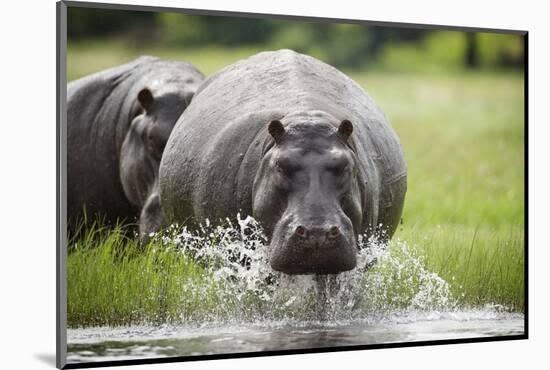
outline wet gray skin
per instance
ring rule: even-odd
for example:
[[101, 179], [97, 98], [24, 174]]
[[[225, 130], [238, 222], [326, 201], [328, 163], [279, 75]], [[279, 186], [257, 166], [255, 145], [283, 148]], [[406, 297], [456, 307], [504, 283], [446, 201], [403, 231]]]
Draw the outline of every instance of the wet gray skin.
[[69, 229], [73, 229], [85, 211], [88, 218], [100, 215], [110, 224], [122, 220], [133, 222], [138, 218], [141, 237], [145, 241], [149, 232], [158, 230], [164, 223], [158, 195], [158, 169], [163, 151], [171, 131], [180, 115], [188, 105], [204, 77], [200, 72], [188, 63], [167, 61], [152, 57], [141, 57], [127, 64], [96, 73], [68, 84], [67, 113], [67, 167], [68, 179], [67, 184]]
[[212, 222], [234, 217], [239, 213], [254, 216], [263, 226], [269, 239], [268, 254], [271, 266], [276, 270], [291, 274], [332, 274], [353, 269], [356, 264], [358, 234], [381, 235], [386, 241], [392, 236], [400, 219], [406, 190], [406, 168], [398, 139], [381, 111], [363, 89], [347, 76], [317, 59], [288, 50], [273, 52], [263, 52], [229, 66], [205, 80], [195, 95], [192, 105], [182, 114], [169, 139], [161, 161], [159, 172], [160, 200], [168, 223], [197, 224], [208, 218]]
[[337, 130], [320, 116], [315, 117], [303, 116], [294, 118], [285, 130], [281, 121], [275, 120], [269, 124], [268, 130], [274, 139], [274, 145], [264, 154], [254, 185], [253, 215], [261, 221], [271, 236], [270, 263], [273, 269], [292, 274], [309, 273], [330, 274], [353, 269], [356, 264], [356, 242], [354, 230], [359, 229], [361, 224], [361, 196], [357, 179], [356, 156], [346, 143], [353, 130], [351, 122], [343, 121]]

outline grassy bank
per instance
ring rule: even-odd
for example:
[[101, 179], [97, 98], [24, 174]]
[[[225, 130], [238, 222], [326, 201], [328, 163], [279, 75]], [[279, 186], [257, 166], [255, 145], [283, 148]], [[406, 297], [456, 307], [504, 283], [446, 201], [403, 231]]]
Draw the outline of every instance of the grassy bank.
[[[502, 304], [514, 310], [523, 311], [524, 217], [524, 179], [523, 79], [521, 75], [508, 73], [454, 71], [449, 74], [410, 74], [365, 69], [345, 72], [364, 87], [386, 114], [401, 140], [408, 168], [408, 188], [402, 224], [395, 235], [422, 256], [427, 269], [438, 274], [449, 283], [454, 296], [464, 305]], [[83, 240], [70, 252], [68, 262], [68, 316], [70, 325], [122, 324], [143, 320], [162, 321], [170, 317], [208, 314], [214, 312], [220, 301], [218, 287], [212, 286], [208, 274], [186, 256], [172, 249], [159, 245], [152, 245], [141, 251], [135, 242], [115, 232], [102, 236], [99, 241]], [[255, 53], [257, 49], [225, 49], [179, 50], [152, 48], [142, 50], [92, 43], [70, 45], [68, 52], [68, 76], [71, 80], [107, 67], [126, 62], [143, 53], [189, 61], [208, 74], [234, 61]], [[392, 274], [382, 265], [375, 268], [371, 273]], [[193, 290], [193, 286], [207, 289], [210, 294]]]
[[186, 256], [172, 249], [153, 244], [143, 248], [134, 240], [128, 238], [118, 229], [111, 232], [102, 233], [93, 243], [80, 242], [70, 254], [68, 260], [68, 323], [70, 327], [94, 325], [120, 325], [142, 323], [151, 323], [158, 324], [175, 321], [182, 319], [195, 321], [207, 318], [222, 302], [217, 294], [219, 290], [212, 282], [202, 268]]
[[[126, 237], [120, 229], [96, 232], [94, 238], [84, 238], [74, 245], [68, 259], [68, 322], [71, 327], [95, 325], [122, 325], [146, 323], [195, 323], [233, 319], [256, 319], [267, 313], [273, 318], [274, 304], [282, 309], [275, 313], [288, 317], [297, 314], [284, 312], [286, 299], [276, 301], [272, 296], [274, 291], [235, 287], [239, 283], [246, 283], [247, 276], [240, 276], [241, 282], [213, 278], [212, 268], [208, 268], [177, 248], [170, 241], [167, 245], [158, 240], [142, 248], [134, 239]], [[499, 304], [510, 310], [522, 311], [524, 306], [523, 293], [523, 247], [521, 235], [510, 235], [506, 238], [477, 232], [471, 235], [468, 230], [441, 231], [431, 234], [403, 230], [403, 234], [408, 233], [409, 241], [404, 245], [399, 241], [392, 242], [389, 260], [381, 259], [375, 267], [364, 273], [366, 313], [385, 312], [418, 307], [417, 300], [421, 290], [432, 296], [422, 297], [421, 309], [434, 309], [430, 302], [440, 302], [447, 294], [432, 288], [436, 272], [447, 284], [454, 302], [436, 308], [480, 307], [489, 304]], [[226, 260], [222, 267], [232, 267]]]
[[489, 304], [499, 304], [513, 310], [524, 311], [524, 234], [520, 228], [511, 228], [507, 230], [498, 231], [488, 228], [460, 226], [454, 226], [427, 228], [413, 227], [404, 229], [399, 233], [399, 237], [417, 250], [425, 259], [426, 268], [436, 273], [449, 283], [453, 294], [461, 304], [477, 307]]

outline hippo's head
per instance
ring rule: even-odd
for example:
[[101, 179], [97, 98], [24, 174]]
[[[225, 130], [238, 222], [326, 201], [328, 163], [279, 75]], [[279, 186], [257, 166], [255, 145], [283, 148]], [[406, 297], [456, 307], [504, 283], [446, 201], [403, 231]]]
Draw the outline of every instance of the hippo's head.
[[[136, 97], [133, 116], [130, 126], [122, 145], [120, 155], [120, 173], [121, 181], [126, 197], [132, 204], [141, 209], [140, 226], [142, 237], [152, 231], [156, 231], [164, 222], [160, 209], [157, 183], [160, 161], [169, 136], [178, 119], [190, 102], [201, 80], [197, 79], [196, 84], [188, 84], [183, 88], [179, 86], [154, 90], [146, 87], [140, 90]], [[145, 214], [149, 210], [156, 210], [151, 214]], [[150, 225], [142, 225], [144, 221]]]
[[361, 226], [362, 220], [361, 194], [359, 189], [356, 157], [349, 142], [354, 127], [349, 120], [330, 123], [326, 117], [316, 115], [312, 118], [296, 119], [284, 125], [278, 120], [271, 121], [267, 127], [272, 140], [266, 148], [254, 185], [253, 204], [254, 216], [262, 222], [270, 239], [269, 261], [273, 269], [290, 274], [333, 274], [353, 269], [356, 265], [357, 244], [356, 235]]

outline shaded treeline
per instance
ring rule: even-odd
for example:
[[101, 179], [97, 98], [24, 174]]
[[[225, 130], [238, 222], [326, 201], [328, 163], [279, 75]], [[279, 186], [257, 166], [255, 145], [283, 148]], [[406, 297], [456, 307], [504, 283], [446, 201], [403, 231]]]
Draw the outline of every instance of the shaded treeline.
[[[166, 47], [189, 47], [198, 48], [208, 46], [237, 47], [251, 45], [261, 45], [271, 49], [280, 48], [291, 48], [299, 52], [321, 55], [328, 62], [342, 68], [358, 68], [367, 63], [384, 62], [388, 57], [385, 49], [406, 48], [413, 47], [424, 54], [432, 52], [430, 40], [436, 38], [442, 46], [449, 48], [448, 53], [455, 56], [455, 63], [465, 68], [515, 68], [522, 67], [523, 59], [523, 45], [521, 36], [443, 31], [348, 24], [291, 20], [246, 18], [209, 15], [189, 15], [177, 13], [164, 13], [68, 7], [68, 33], [69, 41], [103, 38], [125, 38], [129, 46], [140, 47], [154, 45], [162, 45]], [[452, 33], [457, 42], [447, 42], [439, 33]]]

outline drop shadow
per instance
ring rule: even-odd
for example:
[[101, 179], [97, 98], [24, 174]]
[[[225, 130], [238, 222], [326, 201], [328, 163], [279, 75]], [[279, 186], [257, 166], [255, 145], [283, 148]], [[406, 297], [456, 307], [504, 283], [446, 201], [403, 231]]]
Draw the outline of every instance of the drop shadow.
[[45, 354], [44, 353], [40, 354], [34, 354], [34, 357], [44, 363], [53, 367], [56, 367], [56, 355], [54, 354], [49, 353]]

